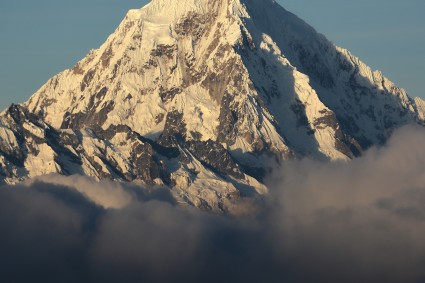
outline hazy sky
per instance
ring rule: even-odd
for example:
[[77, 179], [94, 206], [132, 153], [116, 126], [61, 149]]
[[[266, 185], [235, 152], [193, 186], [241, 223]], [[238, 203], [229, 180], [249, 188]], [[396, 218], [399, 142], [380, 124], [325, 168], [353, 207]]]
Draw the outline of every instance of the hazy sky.
[[[75, 0], [71, 1], [55, 0], [9, 0], [0, 2], [0, 107], [2, 110], [12, 102], [23, 102], [52, 76], [65, 69], [71, 67], [91, 49], [99, 47], [120, 22], [128, 9], [141, 7], [149, 1], [143, 0]], [[407, 0], [403, 1], [387, 0], [360, 0], [356, 1], [342, 0], [278, 0], [283, 6], [305, 20], [339, 46], [345, 47], [375, 69], [379, 69], [394, 82], [408, 91], [410, 95], [425, 97], [425, 92], [422, 87], [425, 76], [425, 57], [422, 52], [425, 48], [425, 18], [422, 14], [425, 8], [425, 0]]]

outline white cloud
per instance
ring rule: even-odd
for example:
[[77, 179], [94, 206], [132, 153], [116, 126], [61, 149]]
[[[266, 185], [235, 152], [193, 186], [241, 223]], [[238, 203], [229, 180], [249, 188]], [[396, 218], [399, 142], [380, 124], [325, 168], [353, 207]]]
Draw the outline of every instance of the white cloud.
[[109, 208], [116, 209], [122, 208], [128, 205], [136, 199], [135, 195], [128, 190], [125, 190], [122, 183], [103, 180], [99, 182], [89, 177], [77, 175], [72, 176], [50, 175], [45, 175], [47, 176], [38, 177], [26, 182], [25, 185], [31, 187], [36, 182], [42, 182], [47, 184], [67, 186], [75, 189], [82, 194], [95, 203], [107, 209]]
[[149, 190], [131, 185], [106, 181], [99, 183], [83, 177], [70, 177], [48, 176], [23, 186], [0, 188], [0, 277], [1, 281], [27, 282], [43, 278], [47, 282], [153, 282], [343, 282], [422, 282], [425, 277], [425, 242], [422, 237], [425, 233], [425, 130], [417, 127], [407, 127], [396, 132], [387, 145], [379, 149], [374, 147], [362, 157], [351, 162], [330, 164], [307, 160], [289, 162], [283, 165], [270, 180], [271, 193], [261, 210], [252, 210], [252, 215], [237, 217], [208, 214], [195, 209], [183, 209], [172, 204], [170, 191]]

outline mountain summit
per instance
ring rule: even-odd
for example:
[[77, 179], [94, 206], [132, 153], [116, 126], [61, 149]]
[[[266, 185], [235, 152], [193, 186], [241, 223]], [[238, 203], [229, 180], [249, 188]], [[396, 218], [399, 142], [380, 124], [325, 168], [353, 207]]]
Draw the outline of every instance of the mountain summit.
[[226, 210], [229, 203], [241, 196], [263, 194], [268, 190], [261, 182], [269, 167], [286, 159], [306, 156], [326, 160], [341, 160], [354, 158], [372, 145], [383, 144], [396, 128], [411, 123], [424, 124], [425, 102], [411, 98], [380, 73], [371, 69], [347, 51], [334, 45], [304, 22], [271, 0], [155, 0], [141, 9], [130, 11], [116, 30], [99, 49], [92, 51], [72, 68], [52, 78], [23, 105], [12, 105], [0, 115], [0, 182], [15, 183], [25, 179], [49, 173], [76, 174], [169, 187], [178, 200], [205, 209]]

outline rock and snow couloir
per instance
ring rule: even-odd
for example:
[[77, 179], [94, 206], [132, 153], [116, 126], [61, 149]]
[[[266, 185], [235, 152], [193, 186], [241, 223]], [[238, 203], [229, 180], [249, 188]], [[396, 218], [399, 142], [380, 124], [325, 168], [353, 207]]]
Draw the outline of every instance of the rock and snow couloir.
[[235, 199], [245, 195], [263, 194], [268, 190], [261, 182], [269, 167], [286, 159], [307, 156], [327, 160], [341, 160], [353, 158], [372, 145], [384, 143], [394, 129], [409, 123], [424, 123], [425, 103], [418, 98], [412, 99], [379, 72], [375, 72], [347, 51], [335, 46], [312, 28], [271, 0], [154, 0], [140, 10], [131, 10], [117, 29], [99, 49], [92, 51], [72, 68], [53, 77], [23, 105], [13, 105], [0, 115], [0, 182], [15, 183], [28, 178], [51, 173], [68, 175], [81, 174], [94, 177], [168, 186], [180, 201], [199, 207], [223, 210]]

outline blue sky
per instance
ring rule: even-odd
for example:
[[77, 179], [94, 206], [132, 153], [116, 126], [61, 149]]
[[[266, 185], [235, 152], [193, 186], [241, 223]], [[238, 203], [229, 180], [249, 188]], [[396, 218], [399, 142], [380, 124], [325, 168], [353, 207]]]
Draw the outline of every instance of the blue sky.
[[[63, 70], [73, 66], [77, 61], [85, 56], [90, 49], [97, 48], [118, 25], [128, 9], [141, 7], [148, 2], [144, 0], [75, 0], [71, 1], [57, 0], [3, 0], [0, 4], [0, 110], [13, 102], [23, 102], [52, 76]], [[425, 98], [424, 82], [425, 76], [425, 18], [423, 14], [425, 7], [425, 0], [406, 0], [402, 1], [388, 0], [278, 0], [285, 8], [293, 12], [309, 23], [339, 46], [345, 47], [373, 68], [380, 70], [398, 85], [406, 89], [411, 96], [420, 96]]]

